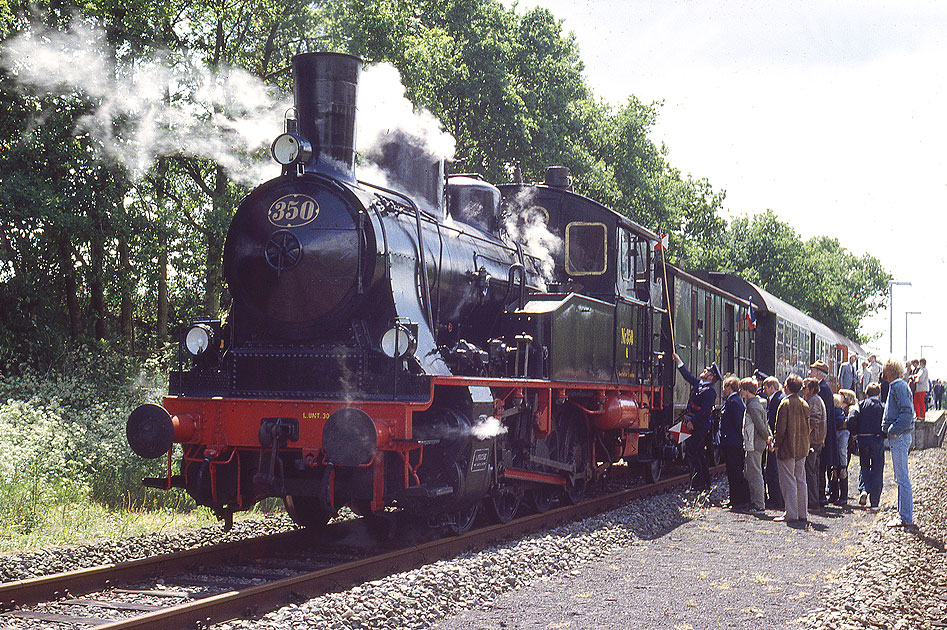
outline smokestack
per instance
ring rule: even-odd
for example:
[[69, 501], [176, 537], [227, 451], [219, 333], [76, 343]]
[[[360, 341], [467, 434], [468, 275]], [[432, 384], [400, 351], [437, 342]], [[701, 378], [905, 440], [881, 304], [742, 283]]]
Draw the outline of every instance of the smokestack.
[[363, 60], [353, 56], [336, 53], [307, 53], [293, 56], [294, 98], [298, 121], [298, 133], [312, 145], [312, 156], [305, 165], [305, 172], [316, 172], [352, 183], [356, 182], [354, 173], [355, 145], [356, 101], [359, 75]]

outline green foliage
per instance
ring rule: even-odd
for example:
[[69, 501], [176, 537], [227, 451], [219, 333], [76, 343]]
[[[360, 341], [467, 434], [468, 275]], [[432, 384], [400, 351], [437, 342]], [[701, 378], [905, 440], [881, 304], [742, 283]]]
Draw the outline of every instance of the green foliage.
[[163, 502], [181, 502], [180, 496], [145, 494], [140, 485], [141, 477], [163, 475], [163, 460], [145, 463], [131, 452], [124, 438], [124, 425], [131, 410], [142, 402], [159, 400], [166, 386], [167, 361], [163, 354], [142, 362], [129, 361], [114, 352], [86, 348], [61, 357], [55, 367], [43, 374], [26, 365], [19, 375], [0, 378], [0, 529], [27, 532], [38, 523], [43, 511], [53, 504], [94, 501], [111, 509], [157, 507]]
[[738, 217], [733, 220], [718, 252], [722, 270], [738, 274], [854, 340], [864, 340], [858, 331], [861, 320], [881, 307], [891, 276], [883, 268], [879, 260], [868, 254], [859, 257], [846, 250], [834, 237], [815, 237], [804, 241], [790, 225], [781, 221], [771, 210], [749, 217]]

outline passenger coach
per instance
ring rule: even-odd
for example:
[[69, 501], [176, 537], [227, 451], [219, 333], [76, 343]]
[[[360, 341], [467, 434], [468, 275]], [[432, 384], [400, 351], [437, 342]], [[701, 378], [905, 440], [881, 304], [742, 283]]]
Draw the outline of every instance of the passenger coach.
[[757, 286], [735, 275], [711, 271], [694, 271], [693, 274], [718, 288], [753, 304], [756, 336], [755, 364], [757, 369], [767, 374], [776, 376], [781, 382], [791, 373], [804, 377], [808, 376], [810, 364], [818, 360], [826, 362], [830, 369], [830, 378], [833, 382], [840, 365], [848, 360], [849, 355], [868, 356], [862, 346]]

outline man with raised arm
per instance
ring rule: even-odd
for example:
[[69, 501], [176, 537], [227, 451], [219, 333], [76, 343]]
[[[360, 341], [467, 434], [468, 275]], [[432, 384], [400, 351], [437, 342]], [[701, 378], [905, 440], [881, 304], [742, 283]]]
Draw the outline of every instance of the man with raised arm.
[[696, 378], [686, 367], [677, 352], [672, 352], [672, 357], [682, 376], [692, 387], [682, 422], [691, 429], [691, 437], [684, 442], [685, 458], [689, 467], [691, 478], [691, 489], [701, 491], [710, 489], [709, 469], [704, 447], [710, 431], [711, 421], [711, 414], [717, 395], [714, 384], [722, 379], [720, 371], [715, 362], [707, 367]]

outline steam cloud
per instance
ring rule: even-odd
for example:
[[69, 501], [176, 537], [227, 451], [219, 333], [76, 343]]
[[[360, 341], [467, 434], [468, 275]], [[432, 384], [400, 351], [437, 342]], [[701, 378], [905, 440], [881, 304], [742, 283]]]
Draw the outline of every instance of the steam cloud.
[[[21, 85], [49, 95], [82, 95], [93, 104], [90, 113], [79, 120], [75, 133], [93, 136], [100, 156], [121, 163], [133, 179], [141, 178], [158, 156], [177, 155], [211, 159], [225, 167], [234, 180], [252, 187], [280, 172], [264, 149], [282, 130], [283, 115], [293, 105], [291, 96], [241, 69], [222, 67], [213, 73], [199, 57], [186, 55], [175, 63], [165, 51], [125, 64], [114, 62], [102, 29], [75, 20], [65, 32], [37, 27], [8, 40], [0, 53], [0, 64]], [[359, 88], [357, 148], [370, 162], [361, 166], [367, 178], [412, 194], [412, 182], [371, 162], [383, 147], [394, 142], [408, 144], [429, 163], [454, 157], [455, 140], [429, 111], [416, 108], [407, 98], [397, 70], [388, 63], [364, 68]]]
[[167, 54], [157, 52], [132, 64], [114, 64], [109, 55], [103, 30], [75, 21], [66, 32], [35, 27], [6, 42], [0, 62], [20, 84], [46, 93], [60, 95], [81, 94], [91, 101], [94, 108], [78, 122], [77, 133], [95, 137], [100, 154], [123, 165], [133, 179], [143, 175], [159, 155], [181, 155], [211, 159], [225, 167], [233, 179], [250, 186], [276, 174], [275, 165], [260, 151], [280, 132], [283, 114], [292, 104], [288, 98], [249, 73], [233, 67], [211, 72], [200, 59], [185, 56], [179, 63], [172, 63]]
[[442, 423], [420, 427], [416, 430], [416, 435], [425, 439], [439, 439], [450, 440], [463, 439], [470, 437], [480, 440], [491, 439], [507, 433], [508, 429], [498, 418], [481, 414], [478, 419], [469, 426], [459, 426]]
[[549, 283], [555, 281], [555, 261], [553, 255], [561, 251], [563, 244], [561, 238], [549, 230], [547, 225], [548, 215], [545, 210], [534, 203], [536, 189], [526, 189], [515, 197], [508, 205], [503, 218], [504, 227], [509, 241], [522, 243], [525, 253], [535, 258], [538, 263], [538, 271], [545, 283]]
[[483, 440], [493, 438], [508, 432], [507, 427], [503, 425], [499, 419], [493, 416], [481, 415], [478, 420], [471, 428], [471, 432], [474, 437], [479, 440]]
[[357, 150], [364, 155], [370, 155], [399, 133], [401, 139], [409, 140], [413, 146], [422, 150], [433, 161], [453, 158], [456, 145], [454, 137], [445, 131], [440, 121], [430, 112], [422, 108], [418, 108], [408, 99], [398, 70], [390, 64], [382, 63], [364, 68], [359, 87]]
[[442, 160], [451, 160], [454, 156], [456, 140], [443, 129], [441, 122], [427, 110], [417, 107], [408, 99], [398, 70], [388, 63], [364, 68], [361, 78], [358, 109], [357, 150], [363, 161], [359, 166], [359, 177], [364, 180], [408, 194], [422, 206], [430, 210], [436, 206], [440, 182], [435, 187], [431, 167]]

